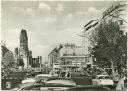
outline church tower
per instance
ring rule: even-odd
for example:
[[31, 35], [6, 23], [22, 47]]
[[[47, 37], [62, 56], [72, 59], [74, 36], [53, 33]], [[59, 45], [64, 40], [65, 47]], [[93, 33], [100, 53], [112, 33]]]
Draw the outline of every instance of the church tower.
[[29, 56], [28, 43], [28, 39], [26, 30], [22, 29], [20, 35], [20, 42], [19, 55], [21, 59], [22, 57], [24, 64], [24, 68], [27, 68], [29, 63], [28, 59], [29, 61]]

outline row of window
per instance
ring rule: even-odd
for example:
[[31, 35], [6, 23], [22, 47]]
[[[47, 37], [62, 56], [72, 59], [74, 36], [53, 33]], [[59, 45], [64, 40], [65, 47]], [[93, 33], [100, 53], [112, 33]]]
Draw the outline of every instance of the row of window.
[[80, 65], [85, 63], [83, 62], [76, 62], [78, 63], [74, 62], [62, 62], [61, 65], [76, 65], [74, 64]]

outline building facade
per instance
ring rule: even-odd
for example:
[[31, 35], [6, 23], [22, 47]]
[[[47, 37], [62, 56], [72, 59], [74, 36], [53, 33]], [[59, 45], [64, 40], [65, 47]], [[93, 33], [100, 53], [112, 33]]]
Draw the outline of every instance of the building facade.
[[91, 54], [93, 46], [96, 45], [96, 41], [94, 37], [96, 36], [96, 32], [95, 29], [99, 24], [98, 20], [92, 20], [90, 21], [84, 26], [84, 31], [83, 32], [84, 38], [83, 36], [84, 43], [83, 41], [84, 45], [83, 44], [84, 48], [84, 51], [86, 52], [84, 52], [86, 56], [86, 61], [87, 59], [86, 64], [87, 62], [86, 67], [90, 67], [91, 65], [91, 68], [94, 64], [93, 65], [94, 61], [93, 63], [94, 59]]
[[41, 68], [42, 62], [42, 58], [43, 57], [39, 56], [36, 58], [32, 58], [31, 63], [31, 67], [37, 68]]
[[98, 25], [98, 20], [93, 20], [89, 21], [84, 27], [84, 29], [83, 36], [84, 34], [83, 41], [84, 39], [84, 43], [83, 47], [84, 45], [85, 55], [89, 55], [91, 52], [90, 48], [91, 48], [95, 45], [95, 41], [94, 38], [91, 37], [94, 37], [96, 32], [95, 33], [95, 29]]
[[93, 65], [93, 61], [89, 59], [91, 57], [89, 55], [85, 55], [84, 52], [84, 48], [81, 46], [77, 46], [74, 44], [64, 44], [62, 49], [60, 51], [60, 65], [61, 69], [63, 69], [67, 70], [67, 69], [74, 72], [76, 71], [80, 71], [81, 70], [85, 67], [92, 67]]

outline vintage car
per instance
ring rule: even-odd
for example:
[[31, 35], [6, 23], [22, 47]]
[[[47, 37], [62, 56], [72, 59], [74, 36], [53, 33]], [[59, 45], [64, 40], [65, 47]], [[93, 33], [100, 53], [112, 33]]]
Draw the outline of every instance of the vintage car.
[[38, 91], [87, 91], [85, 90], [90, 91], [104, 91], [111, 90], [109, 88], [102, 86], [95, 86], [91, 85], [81, 86], [76, 84], [73, 80], [64, 78], [50, 78], [50, 80], [49, 78], [45, 84], [39, 84], [37, 83], [24, 86], [21, 86], [21, 87], [14, 90], [12, 91], [25, 91], [23, 90], [27, 91], [25, 90]]
[[23, 80], [22, 79], [22, 84], [30, 83], [34, 83], [35, 82], [35, 78], [27, 78]]
[[54, 77], [50, 74], [40, 74], [35, 77], [37, 83], [38, 82], [42, 82], [40, 81], [45, 82], [46, 82], [48, 78]]
[[34, 77], [29, 75], [28, 77], [27, 75], [27, 78], [23, 80], [22, 79], [22, 84], [32, 83], [37, 82], [43, 81], [47, 81], [48, 77], [49, 78], [53, 76], [49, 74], [40, 74]]
[[20, 83], [25, 84], [30, 83], [34, 83], [35, 82], [35, 78], [31, 75], [27, 75], [25, 79], [21, 81], [23, 82]]
[[93, 85], [94, 85], [101, 86], [99, 85], [106, 86], [113, 86], [114, 85], [114, 81], [111, 79], [109, 75], [98, 75], [93, 79], [92, 80]]

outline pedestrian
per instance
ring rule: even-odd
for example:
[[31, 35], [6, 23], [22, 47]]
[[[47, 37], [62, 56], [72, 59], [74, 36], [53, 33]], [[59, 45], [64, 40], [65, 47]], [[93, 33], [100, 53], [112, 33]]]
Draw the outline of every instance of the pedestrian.
[[62, 71], [60, 75], [61, 77], [65, 77], [66, 73], [65, 71]]
[[50, 74], [53, 75], [53, 70], [52, 71], [51, 69]]
[[67, 78], [70, 78], [70, 72], [68, 71], [66, 75]]
[[125, 89], [124, 84], [124, 80], [126, 79], [125, 76], [122, 76], [118, 82], [116, 89], [116, 91], [121, 91]]

